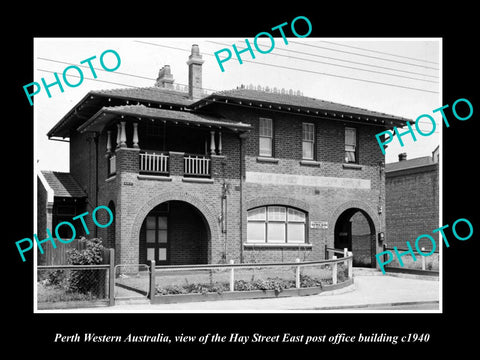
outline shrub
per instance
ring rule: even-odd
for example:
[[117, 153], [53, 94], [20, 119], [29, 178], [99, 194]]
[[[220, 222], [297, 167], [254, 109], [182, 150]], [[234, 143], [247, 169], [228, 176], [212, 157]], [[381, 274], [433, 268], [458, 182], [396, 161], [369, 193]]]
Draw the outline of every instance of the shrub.
[[[82, 250], [72, 249], [67, 251], [67, 255], [68, 263], [72, 265], [92, 265], [101, 264], [103, 260], [103, 249], [102, 240], [98, 238], [88, 239], [82, 237], [80, 241], [86, 241], [86, 248]], [[99, 281], [98, 281], [101, 274], [101, 270], [72, 270], [67, 278], [66, 285], [68, 291], [86, 294], [94, 292], [98, 289]]]
[[47, 272], [46, 277], [46, 284], [48, 285], [55, 286], [59, 286], [63, 284], [65, 282], [66, 278], [66, 274], [64, 270], [52, 270]]
[[322, 287], [322, 283], [321, 280], [318, 280], [310, 276], [301, 274], [300, 277], [300, 287]]

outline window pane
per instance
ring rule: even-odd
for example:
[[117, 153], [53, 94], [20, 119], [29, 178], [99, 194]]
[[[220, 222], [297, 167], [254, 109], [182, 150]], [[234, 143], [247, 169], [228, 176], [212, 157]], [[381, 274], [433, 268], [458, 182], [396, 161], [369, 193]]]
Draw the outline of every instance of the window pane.
[[247, 242], [254, 243], [264, 243], [265, 241], [265, 223], [263, 222], [248, 222], [247, 227]]
[[286, 221], [286, 209], [285, 207], [273, 206], [269, 206], [268, 209], [268, 221]]
[[272, 243], [284, 243], [285, 241], [285, 223], [281, 222], [269, 222], [268, 225], [267, 234], [268, 232], [268, 237], [267, 242]]
[[303, 123], [303, 127], [302, 125], [303, 131], [303, 140], [306, 141], [314, 141], [314, 124], [308, 123]]
[[146, 235], [146, 239], [147, 243], [155, 243], [155, 230], [147, 230]]
[[259, 141], [259, 145], [260, 149], [259, 152], [261, 156], [272, 156], [272, 139], [267, 137], [260, 137]]
[[248, 211], [248, 220], [266, 220], [266, 208], [264, 207], [260, 208], [254, 209]]
[[305, 222], [306, 218], [305, 213], [302, 212], [294, 209], [288, 209], [288, 221], [291, 222]]
[[158, 260], [161, 261], [166, 261], [167, 259], [167, 249], [165, 248], [160, 248], [158, 249], [159, 253], [159, 257]]
[[167, 217], [163, 216], [159, 217], [158, 218], [158, 229], [167, 229]]
[[146, 228], [149, 229], [155, 229], [156, 225], [156, 217], [154, 216], [147, 216], [146, 223]]
[[158, 242], [161, 243], [167, 243], [167, 230], [157, 230], [158, 236]]
[[352, 128], [345, 128], [345, 145], [351, 145], [355, 146], [356, 144], [356, 129]]
[[147, 260], [155, 260], [155, 256], [154, 253], [155, 249], [153, 248], [147, 248]]
[[308, 142], [304, 141], [302, 144], [302, 158], [304, 159], [308, 159], [312, 160], [313, 158], [313, 142]]
[[356, 162], [355, 156], [355, 152], [350, 151], [346, 151], [345, 160], [350, 163], [351, 161], [352, 163]]
[[272, 128], [272, 119], [260, 118], [259, 135], [262, 136], [272, 137], [273, 133]]
[[305, 241], [305, 224], [303, 223], [288, 223], [287, 228], [287, 235], [288, 243], [304, 243]]

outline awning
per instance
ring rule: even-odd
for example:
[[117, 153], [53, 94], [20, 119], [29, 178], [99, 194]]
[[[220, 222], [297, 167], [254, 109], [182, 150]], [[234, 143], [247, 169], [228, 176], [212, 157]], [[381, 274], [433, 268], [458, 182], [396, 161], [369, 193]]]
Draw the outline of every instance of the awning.
[[246, 131], [253, 128], [250, 124], [234, 121], [228, 119], [200, 114], [189, 111], [180, 111], [149, 107], [142, 105], [124, 105], [126, 106], [104, 107], [101, 109], [88, 120], [76, 129], [81, 133], [89, 131], [101, 132], [112, 120], [121, 116], [140, 119], [156, 119], [181, 123], [188, 125], [193, 124], [200, 126], [219, 128], [226, 128], [236, 132], [241, 131]]

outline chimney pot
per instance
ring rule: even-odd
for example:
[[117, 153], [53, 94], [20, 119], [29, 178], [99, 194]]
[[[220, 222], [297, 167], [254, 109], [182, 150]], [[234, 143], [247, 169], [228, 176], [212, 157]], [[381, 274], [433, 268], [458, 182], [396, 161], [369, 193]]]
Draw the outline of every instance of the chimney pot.
[[401, 153], [398, 155], [399, 161], [401, 161], [407, 160], [407, 153]]
[[165, 88], [173, 89], [173, 83], [174, 81], [172, 73], [171, 75], [171, 70], [169, 65], [164, 65], [160, 70], [156, 81], [155, 86]]

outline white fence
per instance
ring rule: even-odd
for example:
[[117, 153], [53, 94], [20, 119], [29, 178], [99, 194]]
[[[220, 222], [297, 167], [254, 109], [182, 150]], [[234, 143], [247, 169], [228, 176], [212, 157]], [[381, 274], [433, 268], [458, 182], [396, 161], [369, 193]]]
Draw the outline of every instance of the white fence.
[[164, 154], [146, 153], [140, 153], [140, 171], [154, 173], [168, 173], [168, 165], [169, 155]]
[[198, 155], [185, 155], [184, 160], [184, 175], [189, 176], [210, 176], [210, 163], [211, 159], [204, 156]]

